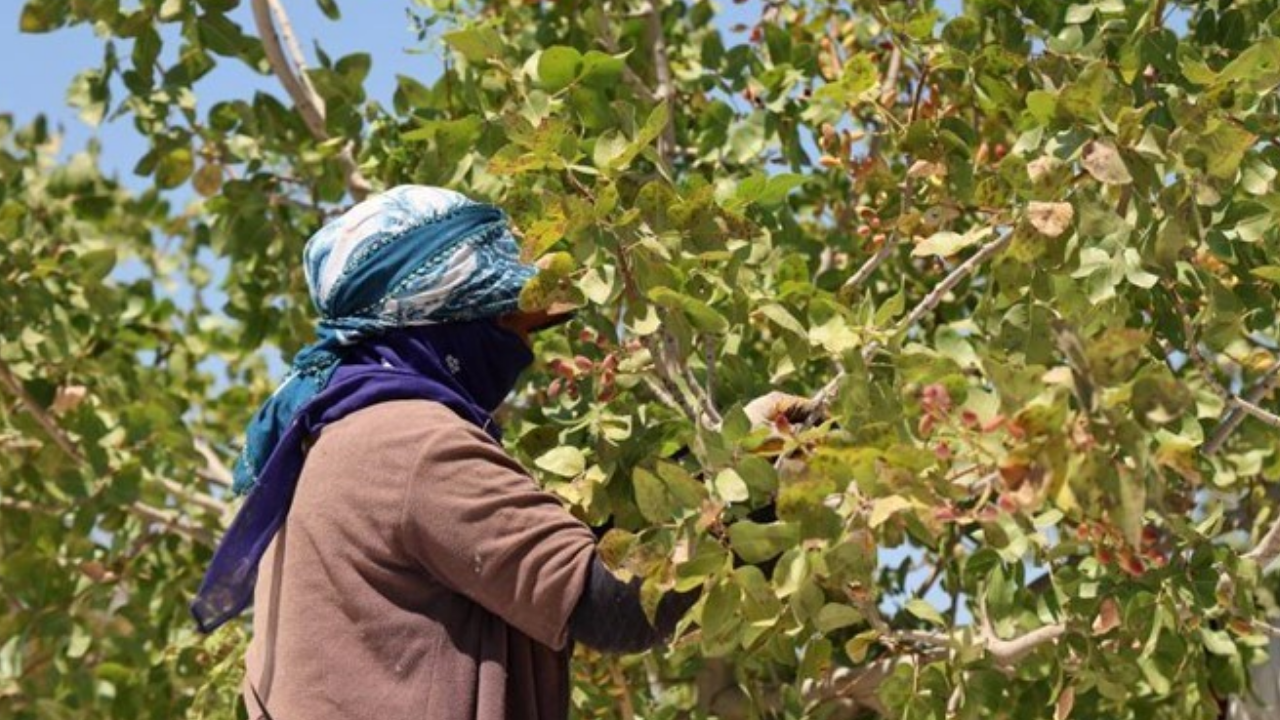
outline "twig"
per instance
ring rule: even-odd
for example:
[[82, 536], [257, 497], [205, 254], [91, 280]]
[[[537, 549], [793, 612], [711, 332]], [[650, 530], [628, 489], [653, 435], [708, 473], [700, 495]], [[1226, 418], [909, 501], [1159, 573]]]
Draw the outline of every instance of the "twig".
[[167, 478], [159, 478], [160, 484], [172, 495], [176, 498], [187, 501], [221, 516], [225, 514], [228, 508], [226, 504], [212, 497]]
[[898, 241], [898, 233], [894, 230], [877, 252], [860, 266], [858, 270], [842, 285], [841, 292], [847, 293], [864, 283], [875, 271], [882, 264], [889, 258], [897, 247]]
[[908, 123], [914, 123], [917, 119], [923, 95], [923, 91], [926, 85], [932, 69], [928, 63], [924, 63], [921, 67], [919, 77], [913, 95], [912, 103], [909, 115]]
[[629, 686], [620, 666], [620, 661], [616, 657], [610, 659], [608, 664], [612, 682], [619, 691], [619, 713], [622, 720], [635, 720], [635, 710], [630, 695]]
[[[4, 362], [0, 360], [0, 385], [17, 399], [19, 404], [25, 413], [37, 422], [62, 453], [78, 465], [85, 466], [89, 464], [86, 457], [51, 415], [27, 392], [18, 379]], [[127, 506], [132, 513], [143, 519], [161, 523], [172, 529], [178, 534], [191, 540], [212, 546], [214, 542], [212, 534], [206, 530], [183, 524], [168, 513], [140, 502], [135, 502]]]
[[[300, 62], [301, 56], [291, 24], [279, 0], [251, 0], [254, 20], [263, 44], [264, 53], [271, 68], [294, 103], [314, 139], [322, 142], [330, 139], [325, 123], [326, 108], [323, 100], [305, 76], [305, 67]], [[353, 156], [353, 143], [347, 142], [339, 153], [338, 158], [346, 174], [346, 183], [349, 191], [356, 200], [363, 200], [371, 191], [371, 186], [358, 167]], [[294, 51], [298, 66], [296, 70], [290, 63], [282, 46], [282, 36]]]
[[1268, 623], [1256, 619], [1252, 624], [1254, 629], [1267, 636], [1273, 638], [1280, 638], [1280, 629]]
[[900, 233], [898, 227], [909, 206], [913, 204], [914, 186], [914, 177], [909, 177], [902, 183], [898, 214], [892, 229], [881, 248], [858, 269], [841, 287], [841, 293], [847, 294], [866, 282], [869, 278], [895, 251], [900, 241]]
[[1280, 517], [1276, 518], [1267, 532], [1253, 549], [1243, 555], [1244, 558], [1257, 562], [1260, 567], [1266, 569], [1280, 554]]
[[[1203, 445], [1201, 449], [1202, 454], [1210, 456], [1216, 453], [1244, 419], [1246, 413], [1243, 408], [1229, 403], [1228, 411], [1210, 437]], [[1250, 404], [1256, 404], [1270, 392], [1280, 378], [1280, 359], [1277, 359], [1244, 397], [1245, 401]]]
[[202, 455], [206, 462], [206, 468], [199, 473], [201, 477], [223, 487], [230, 488], [235, 482], [231, 471], [207, 442], [197, 439], [194, 444], [195, 449]]
[[316, 91], [310, 80], [304, 54], [286, 14], [283, 6], [279, 0], [268, 0], [271, 8], [275, 24], [289, 51], [293, 65], [299, 79], [311, 97], [316, 99], [322, 116], [327, 114], [323, 100]]
[[900, 330], [908, 329], [937, 306], [946, 294], [956, 287], [962, 280], [971, 274], [981, 265], [1008, 245], [1013, 237], [1013, 232], [1007, 232], [1003, 236], [984, 245], [976, 252], [954, 269], [897, 325]]
[[704, 338], [704, 362], [706, 370], [705, 393], [707, 397], [712, 403], [714, 408], [716, 365], [716, 349], [710, 338]]
[[140, 502], [134, 502], [127, 507], [131, 512], [142, 520], [160, 525], [166, 530], [194, 542], [213, 548], [217, 543], [212, 533], [204, 528], [195, 526], [182, 522], [176, 514], [158, 509]]
[[16, 398], [23, 409], [38, 424], [61, 451], [78, 464], [82, 464], [86, 461], [75, 444], [51, 415], [26, 390], [20, 381], [12, 372], [6, 363], [0, 360], [0, 384], [12, 395]]
[[896, 102], [899, 94], [898, 89], [898, 81], [902, 65], [902, 53], [899, 45], [894, 43], [889, 62], [889, 66], [881, 84], [879, 103], [886, 108], [892, 108]]
[[1167, 283], [1166, 287], [1172, 297], [1176, 311], [1180, 318], [1187, 345], [1187, 354], [1206, 382], [1219, 397], [1226, 399], [1230, 397], [1230, 393], [1217, 379], [1215, 374], [1200, 351], [1198, 335], [1192, 321], [1191, 315], [1187, 307], [1172, 283]]

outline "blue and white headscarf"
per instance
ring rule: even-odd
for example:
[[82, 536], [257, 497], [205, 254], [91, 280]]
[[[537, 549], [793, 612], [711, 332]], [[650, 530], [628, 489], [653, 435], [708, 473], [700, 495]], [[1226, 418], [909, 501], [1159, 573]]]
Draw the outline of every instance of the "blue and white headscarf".
[[518, 309], [520, 291], [537, 270], [519, 261], [519, 249], [502, 211], [441, 188], [402, 186], [364, 201], [312, 236], [305, 250], [306, 274], [313, 302], [320, 314], [317, 341], [299, 352], [286, 379], [255, 416], [247, 429], [246, 446], [234, 469], [236, 491], [248, 496], [216, 551], [191, 608], [200, 629], [208, 633], [244, 610], [252, 600], [259, 560], [288, 514], [305, 458], [305, 443], [324, 427], [375, 403], [420, 398], [441, 403], [496, 438], [501, 435], [490, 417], [533, 356], [519, 335], [498, 325], [493, 319]]
[[318, 231], [307, 243], [304, 253], [305, 271], [313, 303], [320, 316], [317, 341], [297, 353], [290, 374], [248, 428], [245, 448], [234, 469], [235, 491], [242, 494], [251, 490], [283, 431], [300, 407], [328, 384], [343, 347], [391, 329], [499, 316], [517, 310], [520, 291], [537, 270], [519, 261], [519, 245], [511, 233], [505, 213], [493, 206], [477, 203], [459, 193], [442, 188], [402, 185], [363, 201]]

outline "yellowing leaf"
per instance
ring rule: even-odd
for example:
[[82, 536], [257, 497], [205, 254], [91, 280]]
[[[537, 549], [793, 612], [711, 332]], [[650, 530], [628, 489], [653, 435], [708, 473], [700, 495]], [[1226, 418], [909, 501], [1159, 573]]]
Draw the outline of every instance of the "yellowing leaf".
[[890, 496], [876, 499], [868, 522], [871, 529], [877, 528], [897, 513], [912, 508], [910, 501], [899, 495]]
[[561, 446], [551, 450], [536, 459], [535, 465], [544, 470], [563, 477], [575, 477], [585, 470], [585, 457], [581, 450], [572, 446]]
[[932, 235], [916, 245], [912, 252], [915, 257], [935, 256], [942, 257], [949, 257], [964, 249], [977, 244], [992, 232], [990, 227], [980, 226], [974, 228], [962, 235], [951, 231], [941, 231]]
[[1100, 607], [1099, 612], [1092, 625], [1092, 630], [1095, 635], [1104, 635], [1120, 625], [1120, 613], [1118, 603], [1112, 598], [1108, 597], [1103, 600]]
[[1074, 688], [1071, 686], [1066, 686], [1060, 693], [1055, 704], [1055, 720], [1067, 720], [1071, 713], [1074, 706], [1075, 698]]
[[742, 477], [734, 469], [724, 469], [718, 473], [714, 481], [715, 492], [721, 499], [727, 502], [743, 502], [749, 499], [749, 489]]
[[1122, 185], [1131, 183], [1133, 178], [1115, 146], [1109, 140], [1094, 140], [1085, 145], [1082, 157], [1082, 164], [1087, 172], [1100, 182], [1110, 185]]
[[1061, 236], [1070, 226], [1074, 216], [1074, 209], [1070, 203], [1062, 202], [1033, 202], [1028, 203], [1027, 212], [1027, 217], [1032, 226], [1043, 235], [1054, 238]]
[[562, 208], [558, 205], [552, 205], [543, 212], [529, 227], [525, 232], [521, 244], [521, 261], [528, 263], [539, 257], [564, 236], [565, 231], [568, 227], [568, 220]]

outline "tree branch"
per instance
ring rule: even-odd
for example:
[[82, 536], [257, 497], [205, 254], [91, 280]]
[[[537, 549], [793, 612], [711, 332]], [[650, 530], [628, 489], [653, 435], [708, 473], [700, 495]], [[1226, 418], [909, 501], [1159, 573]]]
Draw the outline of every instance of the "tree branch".
[[1217, 379], [1215, 374], [1200, 351], [1198, 335], [1192, 321], [1191, 315], [1175, 286], [1170, 282], [1165, 285], [1174, 301], [1175, 308], [1180, 318], [1187, 345], [1187, 355], [1195, 366], [1199, 370], [1205, 381], [1218, 396], [1225, 399], [1230, 398], [1230, 393]]
[[899, 330], [905, 330], [915, 324], [926, 314], [932, 311], [940, 303], [947, 293], [953, 289], [965, 278], [972, 274], [978, 267], [1005, 248], [1012, 241], [1013, 233], [1009, 232], [1001, 237], [987, 243], [948, 274], [898, 325]]
[[[297, 109], [313, 138], [322, 142], [330, 139], [325, 123], [326, 111], [324, 102], [307, 78], [300, 51], [290, 22], [279, 0], [252, 0], [252, 8], [255, 24], [262, 41], [265, 55], [273, 73], [278, 78]], [[357, 201], [365, 198], [371, 191], [371, 186], [361, 173], [353, 157], [353, 143], [347, 142], [339, 153], [338, 159], [345, 172], [348, 191]], [[297, 68], [291, 65], [282, 46], [282, 37], [294, 53]]]
[[1260, 407], [1253, 403], [1238, 397], [1230, 399], [1229, 404], [1235, 408], [1259, 420], [1272, 427], [1280, 428], [1280, 417]]
[[182, 522], [177, 514], [159, 509], [140, 502], [133, 502], [128, 507], [130, 512], [144, 521], [161, 525], [165, 531], [170, 531], [190, 541], [210, 547], [216, 547], [216, 541], [212, 533], [204, 528]]
[[[646, 0], [643, 9], [651, 46], [656, 85], [653, 95], [657, 102], [671, 102], [674, 98], [670, 61], [659, 0]], [[676, 149], [676, 141], [674, 121], [675, 113], [671, 111], [658, 142], [658, 152], [666, 165], [670, 166]]]
[[221, 459], [208, 443], [198, 438], [194, 443], [195, 449], [202, 455], [206, 462], [206, 468], [200, 472], [200, 476], [209, 481], [226, 488], [231, 488], [234, 483], [233, 473]]
[[228, 506], [224, 503], [212, 497], [167, 478], [159, 478], [160, 483], [166, 491], [178, 499], [189, 502], [221, 516], [227, 512]]
[[[623, 68], [623, 76], [632, 89], [646, 101], [651, 103], [657, 100], [654, 92], [629, 64], [624, 61]], [[608, 12], [597, 13], [598, 23], [599, 39], [606, 51], [611, 54], [616, 55], [621, 53], [608, 22], [609, 16]]]
[[[1210, 456], [1216, 453], [1244, 419], [1247, 411], [1233, 403], [1229, 403], [1227, 412], [1211, 436], [1203, 445], [1201, 449], [1202, 454]], [[1266, 373], [1259, 379], [1245, 396], [1244, 401], [1251, 405], [1255, 405], [1267, 395], [1275, 386], [1280, 377], [1280, 359], [1276, 359]]]
[[889, 62], [889, 66], [881, 84], [879, 103], [886, 108], [892, 108], [896, 103], [898, 96], [898, 82], [902, 64], [902, 54], [900, 46], [894, 42]]
[[25, 413], [33, 419], [64, 454], [78, 464], [84, 464], [86, 460], [74, 443], [48, 411], [39, 404], [26, 390], [19, 379], [14, 375], [6, 363], [0, 360], [0, 386], [14, 396]]
[[[0, 386], [16, 398], [22, 410], [38, 424], [64, 455], [79, 466], [89, 466], [89, 461], [50, 413], [31, 396], [5, 362], [0, 361]], [[159, 523], [190, 540], [212, 546], [216, 543], [210, 531], [180, 522], [176, 516], [141, 502], [135, 502], [126, 507], [129, 511], [143, 520]]]

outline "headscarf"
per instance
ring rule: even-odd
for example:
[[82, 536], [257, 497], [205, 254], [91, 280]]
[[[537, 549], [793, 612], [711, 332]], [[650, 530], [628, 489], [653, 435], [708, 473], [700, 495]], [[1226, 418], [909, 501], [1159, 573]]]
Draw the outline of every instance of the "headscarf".
[[208, 633], [244, 610], [252, 600], [259, 560], [287, 515], [305, 457], [305, 443], [326, 425], [372, 404], [401, 399], [427, 399], [441, 403], [498, 439], [500, 434], [490, 415], [509, 393], [521, 371], [532, 362], [532, 354], [518, 335], [497, 325], [494, 318], [518, 309], [519, 292], [537, 270], [520, 262], [518, 246], [501, 211], [439, 187], [401, 186], [363, 201], [316, 233], [308, 242], [303, 255], [311, 298], [319, 313], [318, 340], [297, 353], [287, 378], [256, 414], [246, 432], [246, 447], [234, 467], [235, 491], [248, 496], [218, 548], [191, 609], [201, 630]]

